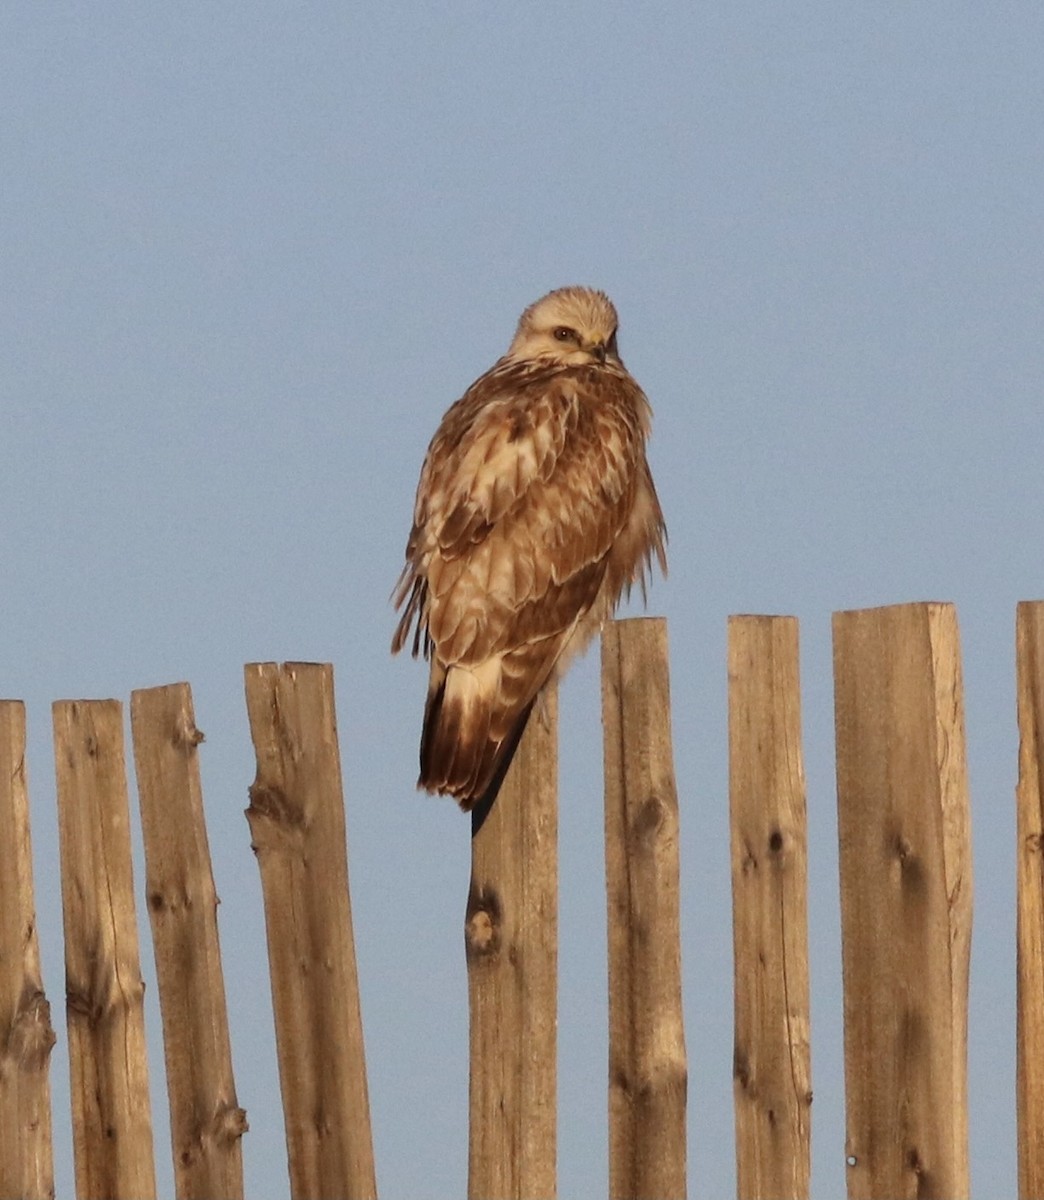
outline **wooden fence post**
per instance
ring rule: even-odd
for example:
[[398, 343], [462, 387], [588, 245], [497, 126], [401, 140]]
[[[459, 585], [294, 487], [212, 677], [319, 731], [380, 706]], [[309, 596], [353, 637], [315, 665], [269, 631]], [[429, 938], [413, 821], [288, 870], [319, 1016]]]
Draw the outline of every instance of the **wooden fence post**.
[[844, 984], [848, 1189], [850, 1200], [968, 1197], [969, 1190], [967, 1150], [967, 1007], [972, 905], [971, 856], [959, 642], [955, 610], [949, 604], [912, 604], [834, 614], [834, 659]]
[[115, 700], [57, 701], [52, 707], [59, 818], [66, 969], [66, 989], [76, 1186], [78, 1197], [118, 1200], [148, 1200], [156, 1195], [141, 973], [135, 912], [121, 703]]
[[676, 1200], [686, 1194], [686, 1108], [687, 1070], [681, 996], [678, 830], [678, 808], [671, 739], [666, 621], [658, 617], [609, 622], [602, 635], [602, 693], [605, 775], [605, 820], [609, 966], [609, 1191], [612, 1200]]
[[292, 1198], [296, 1200], [335, 1197], [359, 1200], [376, 1196], [376, 1188], [358, 985], [348, 881], [344, 803], [334, 707], [333, 670], [329, 664], [265, 663], [245, 666], [246, 699], [257, 765], [247, 816], [262, 881]]
[[1025, 602], [1018, 604], [1016, 628], [1018, 720], [1020, 738], [1017, 801], [1017, 1107], [1019, 1200], [1040, 1200], [1044, 1195], [1044, 602]]
[[203, 737], [195, 727], [190, 687], [185, 683], [136, 691], [131, 696], [131, 722], [146, 862], [146, 893], [153, 938], [162, 1017], [176, 1195], [179, 1200], [243, 1200], [241, 1137], [248, 1126], [235, 1094], [216, 914], [217, 902], [204, 817], [197, 748]]
[[734, 1083], [736, 1122], [737, 1196], [742, 1200], [807, 1200], [809, 1192], [811, 1079], [810, 1075], [806, 799], [801, 737], [797, 620], [791, 617], [733, 616], [728, 619], [729, 757], [735, 1008]]
[[54, 1194], [49, 1077], [49, 1060], [55, 1037], [42, 981], [35, 913], [25, 756], [25, 709], [21, 701], [0, 701], [0, 829], [4, 844], [0, 848], [0, 1196], [36, 1200], [50, 1200]]
[[553, 685], [537, 704], [497, 798], [489, 811], [473, 820], [472, 865], [465, 930], [470, 1016], [469, 1163], [468, 1190], [469, 1200], [544, 1200], [556, 1195], [557, 855], [557, 693]]

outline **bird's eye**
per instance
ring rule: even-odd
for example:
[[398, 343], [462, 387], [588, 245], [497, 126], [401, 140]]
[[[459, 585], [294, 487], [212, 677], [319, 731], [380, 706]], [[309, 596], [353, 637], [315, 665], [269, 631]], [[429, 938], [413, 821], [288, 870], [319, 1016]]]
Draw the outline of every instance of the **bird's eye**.
[[568, 327], [560, 326], [553, 329], [553, 336], [558, 342], [577, 341], [577, 336], [574, 330]]

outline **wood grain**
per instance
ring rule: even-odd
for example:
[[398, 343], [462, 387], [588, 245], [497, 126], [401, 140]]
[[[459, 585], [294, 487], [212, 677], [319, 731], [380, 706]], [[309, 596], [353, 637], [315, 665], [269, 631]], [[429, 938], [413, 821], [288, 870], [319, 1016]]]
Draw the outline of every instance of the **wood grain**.
[[248, 1125], [236, 1098], [216, 915], [218, 901], [212, 873], [199, 770], [198, 747], [204, 736], [196, 729], [190, 687], [183, 683], [133, 692], [131, 704], [131, 723], [146, 862], [146, 894], [153, 939], [162, 1019], [176, 1197], [180, 1200], [241, 1200], [243, 1193], [241, 1138]]
[[650, 618], [611, 622], [602, 637], [602, 693], [605, 775], [605, 824], [609, 965], [609, 1193], [613, 1200], [673, 1200], [686, 1194], [686, 1125], [687, 1065], [682, 1010], [679, 905], [678, 801], [673, 768], [666, 621]]
[[737, 1195], [743, 1200], [807, 1200], [809, 1192], [811, 1084], [809, 1010], [806, 799], [801, 737], [797, 620], [791, 617], [733, 616], [728, 624], [730, 826], [733, 908], [735, 1036], [734, 1047], [734, 1095], [736, 1118]]
[[265, 663], [245, 666], [247, 707], [258, 766], [247, 815], [262, 882], [291, 1189], [293, 1200], [335, 1196], [357, 1200], [377, 1196], [360, 1005], [348, 882], [345, 816], [334, 704], [333, 673], [329, 664]]
[[0, 1197], [20, 1197], [26, 1200], [49, 1200], [54, 1194], [49, 1070], [50, 1056], [55, 1038], [42, 980], [34, 898], [27, 776], [25, 762], [26, 725], [24, 705], [19, 701], [0, 701], [0, 828], [3, 832], [3, 847], [0, 853], [0, 1132]]
[[58, 798], [65, 947], [67, 1015], [73, 1119], [73, 1138], [77, 1195], [84, 1200], [107, 1196], [116, 1200], [148, 1200], [156, 1195], [143, 994], [135, 910], [123, 729], [122, 705], [116, 700], [56, 701], [52, 708]]
[[556, 1195], [557, 923], [558, 919], [557, 866], [557, 694], [552, 686], [538, 702], [495, 802], [486, 815], [473, 815], [472, 862], [465, 931], [470, 1018], [469, 1200], [546, 1200]]
[[848, 1185], [849, 1196], [956, 1200], [969, 1194], [967, 1146], [967, 1005], [972, 906], [971, 849], [959, 640], [955, 610], [949, 604], [913, 604], [834, 614], [835, 704], [843, 946]]
[[1019, 734], [1019, 769], [1017, 789], [1017, 1105], [1019, 1200], [1040, 1200], [1044, 1195], [1044, 601], [1019, 603], [1016, 622], [1017, 706]]

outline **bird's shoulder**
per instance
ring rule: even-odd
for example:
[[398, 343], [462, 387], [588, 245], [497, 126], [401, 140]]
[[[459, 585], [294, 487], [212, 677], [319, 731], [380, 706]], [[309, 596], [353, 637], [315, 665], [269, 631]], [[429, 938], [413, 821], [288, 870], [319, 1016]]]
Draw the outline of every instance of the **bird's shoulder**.
[[650, 408], [643, 392], [625, 369], [602, 366], [568, 366], [536, 360], [502, 359], [468, 388], [464, 395], [447, 410], [430, 444], [422, 476], [422, 486], [440, 476], [460, 476], [463, 483], [481, 469], [499, 468], [510, 476], [512, 462], [523, 467], [521, 483], [529, 482], [534, 475], [544, 478], [563, 453], [568, 438], [577, 450], [617, 433], [642, 437], [648, 430]]
[[[478, 379], [445, 414], [426, 454], [417, 491], [408, 558], [427, 560], [432, 553], [450, 560], [468, 556], [497, 528], [502, 536], [544, 529], [551, 513], [556, 513], [562, 538], [575, 524], [578, 535], [586, 540], [592, 518], [600, 528], [607, 520], [615, 527], [620, 523], [641, 460], [650, 407], [639, 387], [622, 366], [566, 366], [560, 363], [504, 358]], [[600, 511], [607, 502], [613, 512]]]
[[474, 382], [446, 412], [432, 441], [430, 451], [452, 453], [475, 439], [489, 436], [501, 430], [509, 432], [515, 441], [536, 422], [551, 423], [564, 417], [568, 396], [562, 369], [536, 361], [502, 359]]

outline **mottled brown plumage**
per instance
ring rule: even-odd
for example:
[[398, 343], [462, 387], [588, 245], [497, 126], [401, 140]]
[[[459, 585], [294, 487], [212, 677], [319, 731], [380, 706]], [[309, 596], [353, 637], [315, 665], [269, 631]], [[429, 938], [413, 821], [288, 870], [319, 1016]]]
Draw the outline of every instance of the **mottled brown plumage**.
[[557, 289], [525, 310], [508, 352], [447, 411], [430, 445], [420, 477], [404, 570], [394, 594], [396, 608], [405, 607], [391, 646], [397, 653], [413, 633], [413, 655], [422, 650], [432, 663], [421, 744], [419, 787], [455, 796], [465, 810], [498, 785], [540, 689], [584, 647], [636, 580], [643, 586], [653, 555], [666, 572], [664, 521], [644, 454], [652, 410], [617, 354], [617, 313], [605, 293], [582, 288]]

